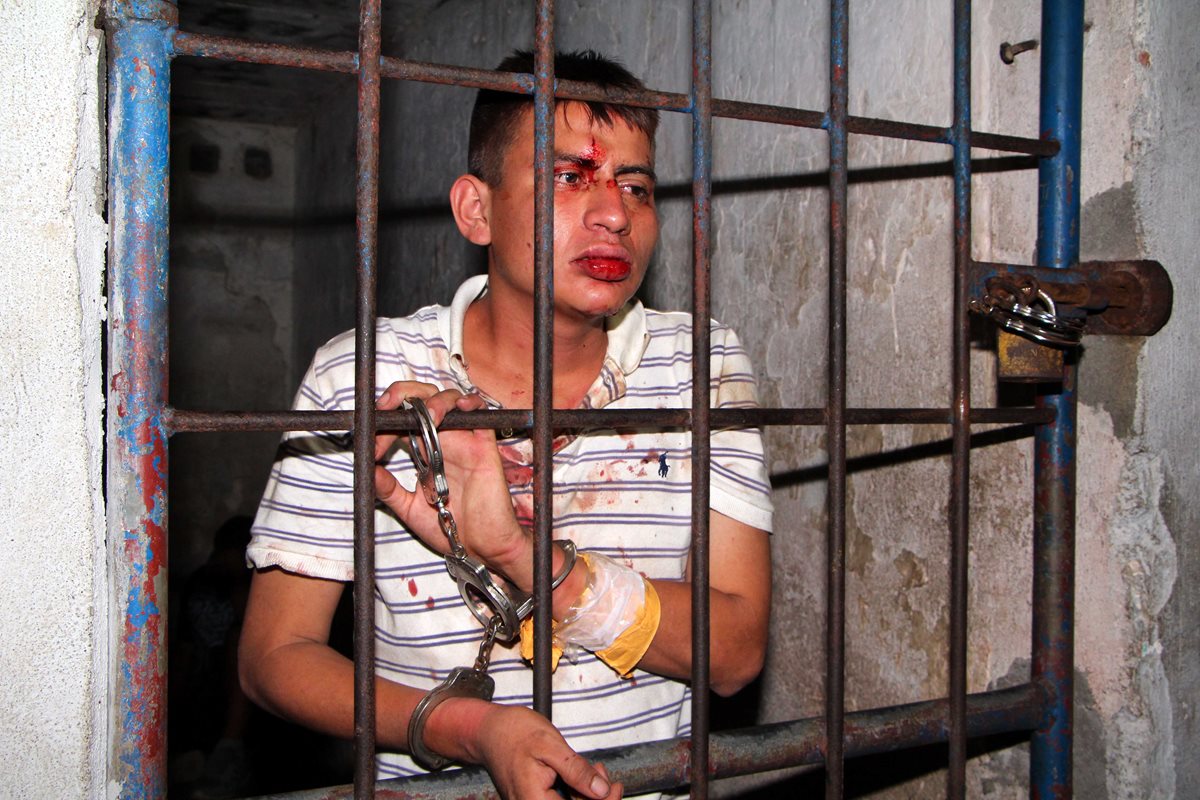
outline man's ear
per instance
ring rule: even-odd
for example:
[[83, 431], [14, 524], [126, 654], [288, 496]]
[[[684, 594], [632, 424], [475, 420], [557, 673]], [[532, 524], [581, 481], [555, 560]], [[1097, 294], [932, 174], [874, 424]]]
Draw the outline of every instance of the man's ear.
[[451, 209], [460, 233], [470, 242], [483, 246], [490, 244], [492, 239], [490, 229], [490, 188], [485, 182], [470, 174], [465, 174], [456, 179], [450, 190]]

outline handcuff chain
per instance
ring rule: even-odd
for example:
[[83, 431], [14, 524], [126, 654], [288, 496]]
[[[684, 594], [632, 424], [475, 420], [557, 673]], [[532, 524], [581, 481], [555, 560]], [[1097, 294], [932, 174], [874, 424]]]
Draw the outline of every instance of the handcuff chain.
[[486, 627], [483, 639], [480, 644], [478, 653], [474, 665], [474, 669], [477, 673], [486, 674], [490, 664], [491, 653], [502, 623], [500, 615], [496, 614], [490, 618]]
[[447, 538], [454, 556], [460, 560], [468, 556], [459, 539], [455, 520], [448, 506], [450, 499], [449, 483], [446, 477], [437, 429], [423, 400], [417, 397], [410, 397], [405, 401], [413, 410], [420, 426], [420, 442], [412, 432], [408, 433], [411, 457], [418, 479], [427, 501], [436, 508], [440, 529]]

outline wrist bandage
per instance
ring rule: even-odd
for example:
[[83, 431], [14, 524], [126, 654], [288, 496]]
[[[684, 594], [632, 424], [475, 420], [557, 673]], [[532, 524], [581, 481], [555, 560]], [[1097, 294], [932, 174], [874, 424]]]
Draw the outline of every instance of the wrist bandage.
[[[583, 650], [592, 651], [622, 676], [627, 676], [649, 648], [660, 623], [660, 601], [651, 583], [634, 570], [596, 553], [580, 552], [579, 556], [588, 570], [588, 583], [563, 620], [554, 624], [553, 660], [552, 669], [556, 668], [560, 656], [565, 653], [573, 662]], [[531, 662], [533, 654], [532, 619], [526, 619], [521, 628], [521, 656]]]

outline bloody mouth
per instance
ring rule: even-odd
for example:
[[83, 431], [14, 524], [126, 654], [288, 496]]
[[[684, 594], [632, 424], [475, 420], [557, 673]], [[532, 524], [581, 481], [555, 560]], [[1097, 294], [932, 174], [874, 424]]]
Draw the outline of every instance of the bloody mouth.
[[581, 267], [586, 274], [595, 279], [605, 281], [620, 281], [628, 277], [631, 271], [631, 262], [622, 259], [603, 257], [583, 257], [574, 262]]

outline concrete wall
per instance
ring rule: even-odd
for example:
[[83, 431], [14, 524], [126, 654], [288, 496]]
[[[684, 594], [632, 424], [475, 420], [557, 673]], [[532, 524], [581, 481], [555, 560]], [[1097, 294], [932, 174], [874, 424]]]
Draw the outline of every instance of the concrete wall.
[[1130, 563], [1128, 605], [1135, 613], [1137, 635], [1130, 649], [1136, 653], [1131, 681], [1139, 692], [1121, 714], [1135, 718], [1144, 710], [1136, 730], [1149, 761], [1146, 768], [1166, 796], [1173, 780], [1179, 798], [1200, 794], [1200, 765], [1194, 755], [1200, 747], [1200, 721], [1197, 717], [1200, 683], [1200, 513], [1195, 500], [1200, 494], [1198, 407], [1200, 332], [1192, 312], [1200, 301], [1197, 212], [1200, 207], [1200, 119], [1200, 66], [1190, 32], [1200, 28], [1200, 5], [1157, 0], [1137, 3], [1133, 15], [1132, 75], [1134, 79], [1131, 146], [1134, 222], [1142, 252], [1161, 260], [1171, 273], [1175, 289], [1175, 313], [1171, 324], [1131, 357], [1137, 382], [1130, 434], [1121, 433], [1130, 464], [1137, 465], [1118, 500], [1117, 508], [1136, 525], [1137, 539], [1149, 552]]
[[[209, 410], [272, 410], [289, 407], [297, 379], [292, 369], [293, 323], [293, 260], [296, 132], [293, 128], [178, 117], [172, 118], [172, 159], [170, 277], [170, 403], [179, 408]], [[278, 434], [180, 434], [171, 442], [170, 553], [173, 590], [208, 556], [215, 531], [228, 517], [255, 513], [274, 455]]]
[[104, 204], [102, 37], [93, 27], [97, 0], [0, 3], [0, 270], [3, 274], [0, 310], [5, 332], [0, 357], [0, 503], [6, 517], [0, 532], [0, 633], [0, 706], [5, 709], [0, 725], [0, 795], [27, 798], [103, 797], [105, 780], [108, 599], [101, 486], [103, 394], [100, 351], [103, 328]]
[[[1197, 66], [1191, 41], [1200, 10], [1166, 0], [1092, 0], [1087, 33], [1083, 173], [1083, 256], [1095, 258], [1154, 257], [1166, 263], [1176, 285], [1176, 318], [1153, 340], [1089, 338], [1081, 369], [1076, 748], [1077, 796], [1092, 798], [1190, 797], [1200, 791], [1197, 745], [1197, 511], [1187, 500], [1197, 494], [1196, 333], [1186, 314], [1197, 300]], [[92, 27], [96, 1], [0, 5], [1, 171], [5, 225], [0, 230], [6, 356], [1, 359], [6, 557], [0, 561], [0, 617], [3, 627], [0, 748], [17, 755], [3, 767], [4, 790], [21, 797], [104, 796], [108, 604], [100, 491], [102, 262], [101, 43]], [[717, 121], [714, 290], [716, 316], [738, 328], [757, 362], [766, 404], [817, 405], [824, 397], [825, 143], [816, 133]], [[860, 427], [851, 431], [848, 700], [853, 709], [940, 695], [945, 687], [947, 458], [914, 458], [943, 447], [948, 431], [930, 427]], [[855, 138], [851, 152], [850, 402], [857, 405], [944, 405], [948, 397], [949, 177], [892, 168], [944, 162], [946, 148]], [[469, 92], [448, 87], [385, 88], [381, 312], [397, 314], [438, 299], [480, 263], [439, 215], [446, 183], [461, 170]], [[783, 719], [818, 712], [821, 697], [823, 562], [822, 433], [804, 429], [769, 433], [780, 525], [775, 537], [776, 610], [758, 718]], [[973, 452], [970, 689], [1018, 681], [1028, 671], [1030, 464], [1029, 442], [998, 440]], [[352, 248], [352, 142], [346, 127], [353, 89], [297, 136], [298, 170], [296, 211], [302, 221], [293, 332], [298, 352], [351, 324], [347, 247]], [[949, 123], [950, 4], [944, 0], [865, 0], [854, 5], [851, 52], [852, 112], [940, 124]], [[716, 3], [714, 58], [717, 95], [818, 108], [825, 106], [826, 7], [819, 3], [725, 1]], [[559, 35], [563, 47], [593, 46], [613, 53], [657, 88], [686, 91], [689, 26], [685, 9], [631, 1], [615, 4], [559, 3]], [[1035, 38], [1039, 31], [1034, 0], [979, 0], [975, 5], [975, 107], [979, 129], [1036, 135], [1037, 53], [1004, 67], [995, 55], [999, 42]], [[529, 46], [532, 20], [526, 5], [456, 1], [431, 5], [384, 49], [414, 58], [489, 67], [514, 46]], [[688, 201], [675, 192], [689, 177], [687, 120], [668, 115], [659, 145], [664, 233], [645, 296], [660, 307], [687, 304]], [[981, 175], [975, 181], [975, 256], [1027, 263], [1034, 249], [1036, 177], [1023, 172]], [[920, 798], [941, 793], [936, 761], [907, 755], [848, 770], [856, 794]], [[1026, 755], [1020, 747], [977, 758], [969, 768], [970, 796], [1002, 799], [1026, 794]], [[992, 354], [982, 346], [973, 356], [975, 404], [997, 402]], [[760, 790], [764, 796], [808, 787], [802, 775]]]

